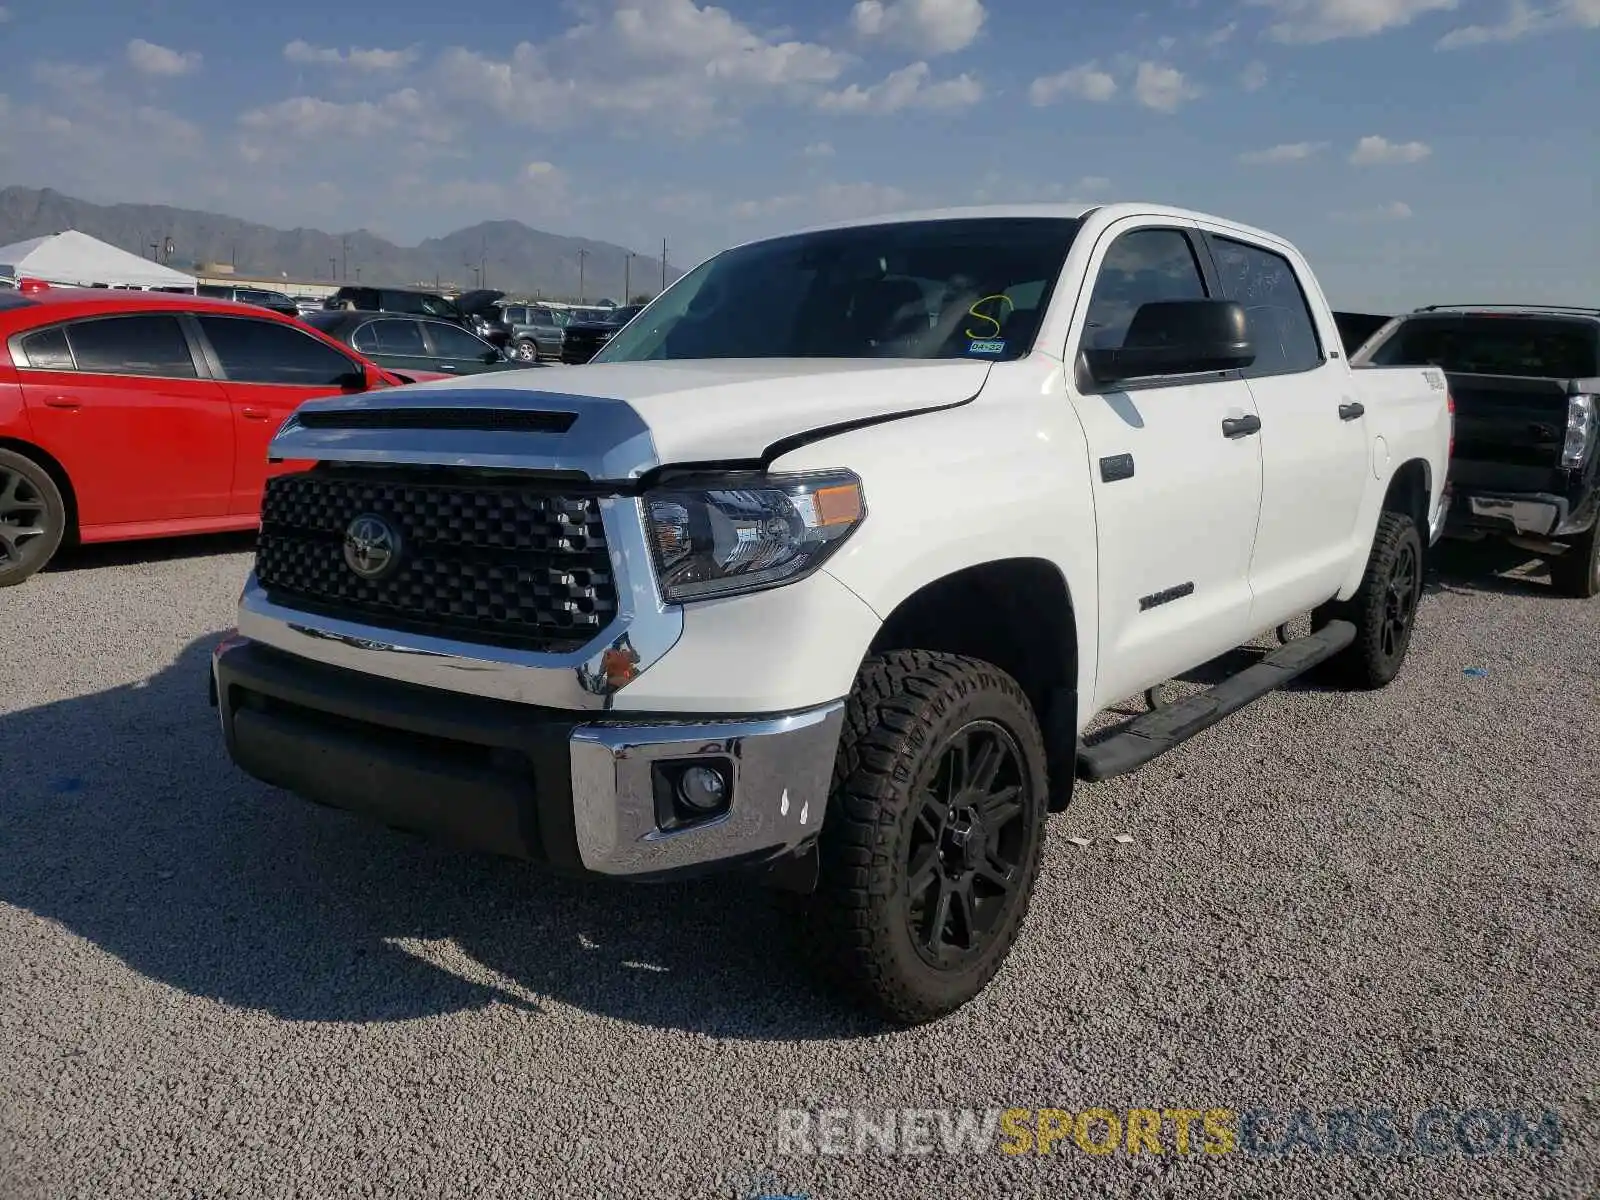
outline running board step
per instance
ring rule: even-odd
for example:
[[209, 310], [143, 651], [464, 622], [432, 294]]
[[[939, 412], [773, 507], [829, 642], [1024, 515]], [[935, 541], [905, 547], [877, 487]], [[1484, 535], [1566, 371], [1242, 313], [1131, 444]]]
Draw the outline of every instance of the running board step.
[[1080, 780], [1099, 781], [1136, 770], [1150, 761], [1337, 654], [1355, 641], [1356, 627], [1348, 621], [1333, 621], [1317, 632], [1285, 644], [1255, 664], [1200, 693], [1179, 702], [1143, 714], [1133, 719], [1121, 732], [1093, 746], [1079, 746], [1077, 773]]

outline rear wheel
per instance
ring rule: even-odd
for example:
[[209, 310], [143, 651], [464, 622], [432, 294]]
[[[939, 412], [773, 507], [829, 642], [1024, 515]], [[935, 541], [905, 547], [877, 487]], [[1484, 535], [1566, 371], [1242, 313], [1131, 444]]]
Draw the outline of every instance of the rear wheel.
[[1327, 674], [1350, 686], [1365, 689], [1381, 688], [1396, 678], [1408, 650], [1423, 586], [1423, 552], [1420, 532], [1411, 516], [1387, 510], [1381, 514], [1368, 565], [1358, 592], [1349, 601], [1324, 604], [1313, 615], [1313, 628], [1321, 628], [1336, 618], [1353, 622], [1357, 631], [1354, 643], [1327, 663]]
[[1600, 594], [1600, 517], [1595, 524], [1571, 543], [1564, 553], [1550, 560], [1551, 584], [1562, 594], [1578, 598], [1592, 598]]
[[0, 449], [0, 587], [19, 584], [41, 569], [54, 555], [64, 536], [66, 527], [66, 510], [62, 496], [53, 479], [37, 462], [11, 451]]
[[816, 907], [827, 965], [870, 1010], [899, 1023], [922, 1023], [957, 1009], [982, 991], [1007, 957], [1028, 909], [1039, 866], [1047, 799], [1044, 744], [1029, 702], [1011, 676], [988, 663], [946, 654], [902, 651], [871, 658], [862, 667], [851, 697], [834, 776], [834, 790], [820, 842]]

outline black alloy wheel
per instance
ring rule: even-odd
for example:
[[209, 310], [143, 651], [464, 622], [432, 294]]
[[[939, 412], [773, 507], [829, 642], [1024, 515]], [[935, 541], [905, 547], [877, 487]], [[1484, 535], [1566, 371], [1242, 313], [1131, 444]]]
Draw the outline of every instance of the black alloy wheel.
[[1380, 641], [1380, 646], [1384, 656], [1391, 659], [1402, 653], [1409, 642], [1411, 627], [1421, 595], [1421, 574], [1419, 558], [1413, 545], [1407, 542], [1400, 545], [1390, 567]]
[[918, 1024], [951, 1013], [981, 993], [1004, 963], [1026, 917], [1040, 865], [1049, 792], [1046, 748], [1032, 706], [1015, 679], [992, 663], [941, 652], [898, 650], [868, 657], [859, 669], [845, 712], [828, 808], [819, 840], [817, 888], [809, 901], [819, 966], [868, 1009], [897, 1024]]
[[1024, 858], [1029, 838], [1021, 792], [1029, 785], [1015, 738], [998, 724], [982, 719], [958, 729], [925, 773], [919, 794], [920, 804], [907, 846], [907, 919], [914, 946], [928, 964], [942, 970], [958, 967], [981, 955], [1024, 879]]

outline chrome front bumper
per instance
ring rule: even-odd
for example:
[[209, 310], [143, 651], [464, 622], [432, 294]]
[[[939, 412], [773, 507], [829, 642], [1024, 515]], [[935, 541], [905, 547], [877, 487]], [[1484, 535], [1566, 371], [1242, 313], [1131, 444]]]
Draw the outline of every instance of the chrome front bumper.
[[[764, 719], [717, 722], [579, 726], [570, 736], [571, 786], [577, 844], [585, 869], [607, 875], [657, 875], [720, 862], [777, 857], [800, 846], [820, 832], [843, 718], [842, 701], [818, 708]], [[662, 829], [659, 764], [714, 761], [732, 776], [731, 804], [727, 813], [704, 823]]]
[[[781, 858], [815, 838], [822, 825], [843, 717], [843, 701], [790, 713], [751, 718], [663, 717], [617, 721], [594, 714], [441, 691], [292, 657], [236, 633], [213, 652], [210, 689], [231, 758], [250, 775], [309, 799], [474, 849], [546, 862], [559, 869], [610, 876], [662, 877]], [[729, 783], [727, 809], [709, 818], [689, 817], [672, 803], [669, 771], [694, 763], [717, 766]]]

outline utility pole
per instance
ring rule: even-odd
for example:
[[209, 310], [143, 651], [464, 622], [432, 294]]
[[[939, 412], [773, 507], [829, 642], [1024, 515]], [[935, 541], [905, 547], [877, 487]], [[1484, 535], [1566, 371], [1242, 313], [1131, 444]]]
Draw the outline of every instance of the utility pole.
[[661, 261], [661, 291], [664, 292], [667, 286], [667, 260], [668, 250], [667, 241], [664, 237]]
[[580, 281], [580, 292], [579, 305], [586, 303], [585, 278], [585, 259], [589, 255], [590, 251], [586, 249], [578, 249], [577, 254], [579, 267]]
[[330, 280], [338, 281], [337, 265], [338, 266], [336, 258], [330, 255]]
[[348, 238], [344, 236], [341, 240], [341, 278], [348, 282]]
[[487, 278], [486, 265], [487, 261], [486, 244], [486, 235], [482, 236], [480, 243], [479, 288], [487, 288]]
[[625, 283], [623, 291], [622, 303], [627, 304], [631, 302], [631, 260], [635, 255], [630, 251], [625, 253]]
[[151, 259], [154, 261], [159, 261], [159, 241], [153, 241], [149, 243], [151, 250]]

